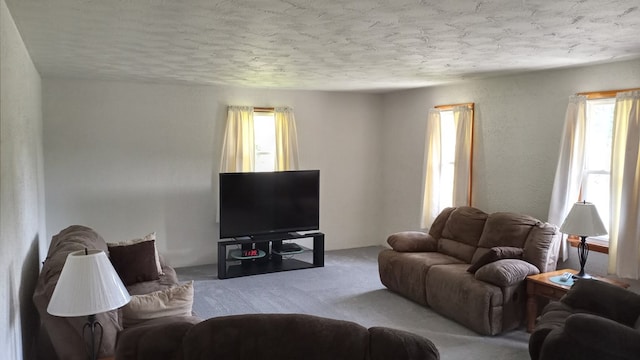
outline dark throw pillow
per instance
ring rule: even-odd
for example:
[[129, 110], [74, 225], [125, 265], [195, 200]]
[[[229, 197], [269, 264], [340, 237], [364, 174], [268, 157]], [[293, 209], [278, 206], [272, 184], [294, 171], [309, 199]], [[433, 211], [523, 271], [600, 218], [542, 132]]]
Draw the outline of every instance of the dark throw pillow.
[[467, 271], [471, 273], [475, 273], [479, 268], [487, 264], [503, 259], [522, 259], [523, 253], [523, 249], [515, 247], [508, 247], [493, 247], [486, 253], [476, 260], [467, 270]]
[[155, 240], [150, 240], [128, 245], [108, 247], [111, 262], [124, 284], [128, 286], [140, 282], [155, 280], [159, 279], [159, 276], [155, 260]]

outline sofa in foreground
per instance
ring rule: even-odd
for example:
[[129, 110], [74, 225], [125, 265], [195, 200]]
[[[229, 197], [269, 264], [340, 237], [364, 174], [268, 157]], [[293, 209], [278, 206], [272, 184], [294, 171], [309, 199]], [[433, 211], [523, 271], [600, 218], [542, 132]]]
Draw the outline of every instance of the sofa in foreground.
[[219, 360], [252, 360], [257, 358], [265, 360], [297, 359], [318, 360], [390, 360], [439, 360], [438, 350], [430, 340], [409, 332], [383, 327], [372, 327], [368, 329], [356, 323], [303, 314], [246, 314], [212, 318], [194, 325], [181, 322], [166, 322], [154, 324], [149, 323], [136, 328], [126, 329], [119, 334], [116, 357], [119, 360], [173, 359], [192, 360], [214, 359]]
[[47, 312], [47, 308], [68, 254], [75, 251], [86, 249], [96, 249], [105, 251], [132, 297], [131, 302], [120, 309], [95, 315], [103, 328], [102, 344], [98, 350], [98, 358], [114, 356], [117, 334], [124, 328], [136, 327], [151, 321], [185, 322], [193, 324], [201, 320], [192, 315], [193, 283], [179, 284], [175, 271], [159, 256], [155, 247], [155, 234], [151, 233], [145, 237], [114, 243], [107, 243], [99, 234], [89, 227], [78, 225], [68, 227], [53, 237], [36, 286], [33, 299], [41, 320], [40, 337], [42, 342], [50, 342], [57, 356], [46, 354], [46, 358], [55, 358], [67, 360], [85, 360], [87, 356], [87, 347], [83, 335], [83, 328], [87, 317], [60, 317], [51, 315]]
[[525, 320], [526, 295], [525, 280], [526, 276], [555, 270], [560, 239], [557, 227], [526, 215], [504, 212], [488, 214], [476, 208], [464, 206], [444, 209], [436, 218], [428, 233], [418, 232], [402, 232], [391, 235], [387, 240], [391, 248], [381, 251], [378, 258], [380, 280], [387, 288], [454, 320], [483, 335], [494, 335], [519, 327]]
[[529, 340], [529, 352], [532, 360], [564, 360], [581, 359], [614, 360], [631, 360], [640, 358], [640, 295], [615, 285], [593, 279], [579, 279], [561, 300], [549, 303], [543, 310], [538, 322]]

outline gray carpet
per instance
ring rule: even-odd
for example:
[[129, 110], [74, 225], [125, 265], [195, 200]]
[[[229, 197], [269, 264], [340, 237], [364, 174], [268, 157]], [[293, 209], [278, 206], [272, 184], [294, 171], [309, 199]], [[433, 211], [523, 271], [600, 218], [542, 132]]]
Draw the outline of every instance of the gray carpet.
[[[202, 318], [249, 313], [302, 313], [352, 321], [367, 327], [384, 326], [401, 329], [419, 334], [433, 341], [440, 351], [442, 360], [481, 359], [502, 360], [529, 359], [527, 345], [529, 335], [523, 328], [495, 337], [479, 336], [474, 332], [426, 308], [389, 291], [380, 283], [377, 267], [377, 255], [382, 247], [367, 247], [354, 249], [331, 251], [325, 252], [325, 267], [218, 280], [216, 265], [176, 268], [180, 281], [195, 280], [194, 311]], [[295, 257], [302, 259], [310, 255], [305, 253]]]

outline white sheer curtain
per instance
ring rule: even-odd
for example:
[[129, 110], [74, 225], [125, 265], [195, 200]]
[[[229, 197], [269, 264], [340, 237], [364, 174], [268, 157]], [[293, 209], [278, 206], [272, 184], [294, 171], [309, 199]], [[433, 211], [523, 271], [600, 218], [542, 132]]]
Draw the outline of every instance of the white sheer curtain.
[[455, 148], [453, 178], [453, 190], [452, 194], [442, 192], [442, 157], [443, 153], [442, 124], [443, 120], [439, 109], [431, 109], [428, 114], [425, 143], [423, 203], [421, 221], [421, 228], [429, 228], [439, 213], [443, 210], [444, 196], [450, 196], [452, 206], [470, 205], [471, 167], [473, 123], [473, 108], [469, 106], [457, 106], [452, 109], [455, 132]]
[[249, 106], [229, 106], [228, 109], [227, 121], [224, 138], [220, 168], [220, 172], [250, 172], [254, 171], [254, 165], [255, 143], [254, 138], [253, 107]]
[[458, 106], [453, 108], [454, 121], [456, 128], [456, 140], [455, 161], [454, 176], [453, 199], [453, 206], [460, 206], [469, 205], [471, 201], [471, 172], [472, 166], [471, 162], [472, 156], [473, 109], [467, 106]]
[[609, 256], [608, 273], [627, 278], [638, 279], [640, 275], [640, 91], [632, 91], [617, 94], [615, 108], [612, 147], [611, 176], [611, 213], [609, 243]]
[[441, 210], [439, 208], [440, 200], [439, 196], [441, 160], [441, 118], [439, 110], [435, 109], [430, 109], [428, 116], [426, 129], [425, 150], [425, 168], [423, 176], [424, 180], [423, 199], [423, 205], [421, 219], [421, 228], [429, 228]]
[[[561, 143], [560, 151], [551, 198], [548, 218], [548, 222], [560, 226], [568, 213], [571, 207], [578, 199], [584, 171], [586, 127], [586, 96], [571, 96], [565, 115], [565, 123]], [[568, 258], [569, 247], [565, 238], [561, 243], [560, 256], [565, 262]]]
[[275, 170], [277, 171], [294, 170], [299, 170], [297, 133], [295, 119], [293, 111], [290, 107], [276, 107], [274, 110], [275, 115], [276, 139], [276, 159]]

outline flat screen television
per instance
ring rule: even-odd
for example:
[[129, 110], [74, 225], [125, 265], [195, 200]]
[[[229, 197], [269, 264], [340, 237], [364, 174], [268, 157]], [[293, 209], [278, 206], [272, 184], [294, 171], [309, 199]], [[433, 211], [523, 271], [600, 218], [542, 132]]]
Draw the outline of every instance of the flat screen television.
[[296, 171], [237, 173], [219, 173], [220, 199], [220, 238], [229, 238], [251, 236], [257, 237], [290, 232], [315, 230], [319, 230], [319, 170], [304, 170]]

